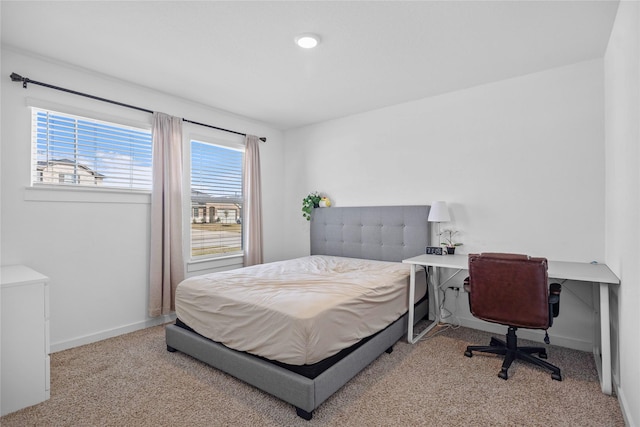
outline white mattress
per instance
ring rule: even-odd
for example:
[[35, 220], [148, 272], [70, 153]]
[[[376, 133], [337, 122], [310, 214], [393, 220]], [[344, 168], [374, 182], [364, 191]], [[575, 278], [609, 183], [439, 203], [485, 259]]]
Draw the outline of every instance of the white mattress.
[[[178, 285], [176, 293], [176, 311], [178, 318], [202, 335], [234, 349], [293, 365], [314, 364], [383, 329], [407, 312], [410, 265], [401, 263], [326, 256], [310, 256], [188, 278]], [[416, 301], [423, 297], [426, 291], [426, 283], [423, 270], [418, 273], [416, 283]]]

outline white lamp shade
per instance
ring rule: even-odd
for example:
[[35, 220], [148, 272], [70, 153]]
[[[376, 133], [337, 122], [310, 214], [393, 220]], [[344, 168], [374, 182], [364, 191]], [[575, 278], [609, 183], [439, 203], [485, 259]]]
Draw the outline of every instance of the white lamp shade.
[[428, 217], [428, 222], [446, 222], [450, 221], [450, 216], [448, 208], [445, 201], [434, 201], [431, 205]]

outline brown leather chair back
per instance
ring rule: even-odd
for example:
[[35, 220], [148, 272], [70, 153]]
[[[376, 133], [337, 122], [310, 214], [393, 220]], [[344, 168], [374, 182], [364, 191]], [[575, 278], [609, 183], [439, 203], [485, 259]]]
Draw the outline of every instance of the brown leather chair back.
[[492, 322], [510, 326], [537, 329], [547, 329], [550, 325], [547, 261], [545, 258], [532, 258], [526, 255], [493, 253], [469, 254], [469, 284], [468, 288], [471, 312], [475, 317]]

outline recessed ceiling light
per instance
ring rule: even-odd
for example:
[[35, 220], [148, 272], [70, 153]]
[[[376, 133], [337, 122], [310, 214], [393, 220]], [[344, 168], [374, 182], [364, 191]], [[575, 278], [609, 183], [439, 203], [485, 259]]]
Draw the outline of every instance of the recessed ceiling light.
[[320, 41], [320, 37], [318, 35], [309, 33], [305, 33], [300, 35], [295, 38], [295, 41], [298, 46], [302, 48], [309, 49], [316, 47]]

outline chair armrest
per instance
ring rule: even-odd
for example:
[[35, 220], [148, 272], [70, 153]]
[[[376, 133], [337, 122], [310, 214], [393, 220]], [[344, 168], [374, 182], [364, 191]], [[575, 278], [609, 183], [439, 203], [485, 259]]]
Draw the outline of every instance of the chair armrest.
[[465, 292], [469, 293], [470, 291], [470, 282], [469, 277], [466, 277], [463, 282], [463, 288]]
[[561, 285], [558, 283], [552, 283], [549, 287], [549, 301], [552, 317], [558, 317], [559, 313], [559, 305], [560, 301]]

